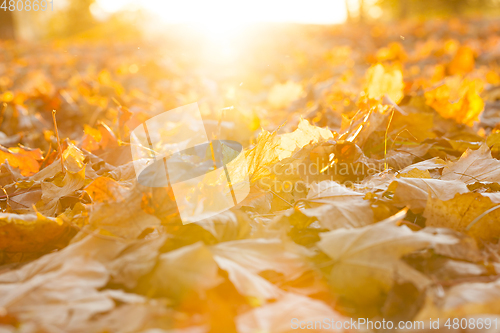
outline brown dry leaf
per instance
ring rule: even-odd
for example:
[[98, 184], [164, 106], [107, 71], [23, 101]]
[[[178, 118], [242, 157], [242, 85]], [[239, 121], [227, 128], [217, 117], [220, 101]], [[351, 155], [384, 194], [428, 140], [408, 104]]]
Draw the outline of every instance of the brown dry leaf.
[[348, 199], [323, 201], [323, 204], [316, 207], [300, 210], [303, 214], [309, 217], [316, 217], [321, 227], [325, 229], [332, 230], [340, 228], [355, 228], [365, 226], [374, 223], [374, 217], [370, 202], [359, 198], [353, 199], [346, 198]]
[[40, 149], [29, 149], [21, 147], [7, 148], [0, 146], [0, 163], [9, 162], [9, 165], [20, 170], [23, 176], [31, 176], [39, 171], [39, 165], [38, 161], [42, 160], [42, 154]]
[[400, 174], [405, 174], [410, 172], [414, 169], [425, 171], [439, 169], [444, 168], [446, 165], [446, 161], [443, 160], [437, 157], [431, 159], [416, 163], [409, 166], [400, 171]]
[[187, 298], [193, 294], [203, 295], [207, 290], [216, 286], [222, 282], [222, 278], [218, 275], [218, 266], [209, 249], [203, 243], [199, 242], [167, 253], [161, 254], [158, 259], [158, 262], [148, 279], [148, 287], [156, 294], [167, 295], [176, 299]]
[[466, 193], [462, 194], [458, 194], [453, 198], [449, 200], [442, 200], [435, 198], [427, 201], [427, 205], [425, 209], [424, 216], [427, 220], [425, 225], [429, 226], [450, 228], [470, 235], [477, 239], [483, 239], [489, 241], [500, 238], [500, 225], [498, 222], [500, 218], [500, 210], [493, 210], [479, 220], [469, 230], [465, 229], [477, 218], [488, 210], [497, 205], [489, 197], [476, 193]]
[[82, 188], [85, 184], [85, 168], [84, 168], [77, 172], [66, 171], [63, 179], [59, 182], [48, 182], [46, 181], [41, 183], [42, 193], [42, 203], [36, 205], [39, 211], [48, 216], [52, 216], [60, 211], [60, 205], [59, 200], [64, 197], [72, 194], [76, 191]]
[[426, 283], [425, 277], [398, 259], [404, 255], [414, 251], [429, 247], [434, 244], [451, 244], [455, 242], [453, 238], [440, 235], [436, 236], [421, 232], [414, 232], [405, 226], [398, 227], [392, 219], [356, 229], [339, 229], [321, 234], [321, 240], [317, 243], [318, 247], [332, 259], [333, 267], [329, 277], [331, 285], [336, 293], [359, 304], [369, 305], [378, 302], [383, 295], [388, 292], [392, 285], [395, 277], [411, 282], [418, 287], [423, 287]]
[[395, 112], [390, 125], [391, 137], [395, 140], [401, 141], [405, 140], [421, 142], [427, 139], [436, 137], [436, 135], [433, 131], [434, 123], [434, 113], [412, 112], [408, 112], [408, 114], [403, 114], [400, 112]]
[[36, 272], [33, 277], [27, 280], [22, 280], [16, 274], [17, 270], [0, 275], [0, 305], [10, 313], [27, 322], [35, 322], [41, 329], [50, 330], [56, 329], [66, 332], [79, 332], [90, 320], [96, 314], [108, 311], [114, 307], [114, 303], [110, 297], [97, 290], [106, 284], [108, 277], [108, 272], [102, 264], [89, 258], [81, 257], [74, 257], [61, 264], [57, 270], [45, 273], [41, 271]]
[[3, 186], [16, 182], [16, 181], [24, 178], [21, 174], [19, 170], [16, 168], [14, 168], [7, 162], [0, 164], [0, 186]]
[[[138, 278], [153, 267], [158, 256], [157, 250], [165, 238], [158, 238], [150, 241], [142, 240], [126, 244], [115, 240], [83, 235], [80, 239], [62, 250], [45, 256], [18, 269], [0, 273], [0, 306], [26, 323], [34, 323], [38, 327], [47, 331], [82, 332], [82, 327], [89, 327], [96, 315], [105, 313], [114, 309], [117, 303], [127, 304], [144, 303], [145, 299], [141, 296], [117, 290], [101, 290], [112, 278], [114, 283], [122, 283], [127, 286], [133, 286]], [[124, 326], [120, 331], [128, 329]], [[85, 332], [94, 332], [90, 329]], [[102, 332], [102, 329], [95, 332]]]
[[262, 213], [268, 213], [271, 209], [271, 205], [273, 198], [273, 194], [262, 190], [257, 186], [250, 186], [250, 192], [245, 199], [240, 202], [236, 207], [238, 208], [243, 207], [248, 208], [257, 212]]
[[202, 220], [194, 223], [208, 231], [220, 242], [246, 238], [251, 234], [251, 221], [245, 213], [238, 210], [233, 211], [229, 210], [211, 218]]
[[353, 228], [365, 226], [374, 222], [374, 216], [371, 207], [370, 201], [364, 199], [364, 193], [360, 193], [349, 189], [342, 185], [332, 181], [325, 181], [312, 184], [308, 193], [307, 200], [314, 207], [300, 210], [303, 214], [309, 217], [316, 217], [321, 227], [330, 230], [341, 228]]
[[394, 196], [393, 200], [395, 205], [402, 206], [408, 206], [414, 213], [420, 213], [424, 211], [429, 198], [438, 198], [445, 201], [453, 198], [458, 193], [465, 193], [469, 191], [466, 185], [462, 182], [455, 180], [445, 181], [447, 180], [416, 178], [406, 178], [402, 177], [396, 179], [388, 188], [394, 192]]
[[438, 255], [458, 260], [467, 261], [475, 263], [484, 262], [486, 259], [486, 254], [481, 251], [475, 239], [458, 231], [447, 228], [441, 228], [427, 227], [422, 230], [432, 234], [441, 234], [450, 236], [457, 239], [457, 243], [453, 244], [436, 245], [432, 250]]
[[276, 239], [247, 239], [221, 243], [212, 247], [211, 250], [215, 256], [222, 257], [236, 262], [241, 265], [254, 274], [267, 270], [272, 270], [284, 274], [289, 279], [294, 279], [298, 277], [308, 270], [312, 268], [307, 260], [310, 253], [307, 249], [292, 242]]
[[113, 283], [122, 285], [129, 289], [135, 288], [139, 282], [141, 277], [150, 272], [154, 267], [158, 259], [160, 247], [165, 243], [166, 238], [165, 234], [161, 236], [145, 239], [136, 240], [127, 244], [127, 245], [114, 260], [110, 261], [106, 266], [110, 275], [110, 279]]
[[272, 332], [275, 333], [291, 333], [298, 330], [302, 321], [302, 329], [314, 329], [315, 332], [347, 332], [342, 329], [337, 329], [333, 326], [323, 325], [323, 329], [315, 328], [314, 323], [320, 321], [322, 324], [325, 320], [331, 324], [331, 320], [342, 322], [350, 320], [331, 309], [328, 305], [320, 301], [292, 293], [288, 293], [276, 302], [267, 304], [240, 315], [236, 318], [236, 322], [238, 333]]
[[53, 249], [63, 245], [67, 241], [71, 231], [71, 226], [59, 219], [46, 217], [40, 214], [26, 214], [20, 215], [16, 214], [0, 213], [0, 250], [8, 252], [40, 252]]
[[388, 95], [390, 99], [396, 103], [396, 104], [400, 102], [404, 96], [403, 92], [404, 88], [403, 76], [401, 70], [396, 67], [387, 67], [381, 64], [377, 64], [369, 69], [367, 73], [367, 93], [369, 98], [376, 99]]
[[[467, 316], [481, 315], [484, 324], [485, 314], [492, 315], [498, 318], [500, 314], [500, 280], [491, 282], [485, 283], [476, 282], [464, 283], [453, 286], [445, 292], [444, 297], [441, 290], [431, 290], [430, 295], [427, 299], [424, 307], [417, 316], [416, 320], [432, 318], [442, 318], [441, 322], [444, 323], [447, 318], [459, 318]], [[492, 327], [497, 330], [494, 326], [495, 319], [491, 318], [493, 325]]]
[[384, 162], [387, 162], [388, 165], [396, 170], [402, 169], [412, 165], [415, 159], [422, 159], [427, 153], [430, 148], [430, 145], [425, 144], [421, 144], [417, 146], [411, 146], [398, 148], [390, 151], [385, 155]]
[[291, 242], [279, 241], [276, 239], [247, 239], [243, 240], [222, 243], [212, 247], [211, 250], [219, 267], [227, 272], [230, 280], [236, 288], [241, 294], [252, 298], [261, 302], [265, 300], [281, 298], [283, 295], [283, 291], [259, 275], [261, 273], [267, 271], [273, 271], [282, 274], [281, 282], [294, 280], [313, 268], [307, 261], [308, 251], [304, 248]]
[[119, 305], [114, 309], [104, 314], [97, 316], [85, 327], [85, 332], [93, 332], [98, 333], [109, 332], [132, 333], [140, 332], [147, 333], [206, 333], [208, 328], [202, 327], [191, 327], [187, 329], [164, 330], [157, 327], [173, 327], [179, 319], [186, 316], [182, 313], [178, 313], [167, 307], [164, 300], [149, 299], [135, 294], [128, 294], [118, 290], [109, 290], [108, 288], [107, 292]]
[[[161, 222], [155, 215], [151, 215], [152, 211], [148, 212], [144, 211], [142, 206], [143, 204], [142, 200], [143, 194], [135, 188], [127, 192], [127, 196], [122, 199], [114, 201], [109, 201], [93, 204], [91, 208], [89, 222], [89, 228], [95, 231], [106, 235], [130, 239], [136, 239], [145, 229], [152, 228], [156, 228], [160, 226]], [[153, 209], [148, 206], [143, 208]], [[146, 203], [151, 205], [151, 202]]]
[[248, 297], [254, 301], [261, 302], [271, 299], [278, 299], [283, 295], [283, 291], [256, 273], [246, 268], [236, 261], [228, 259], [227, 258], [215, 255], [214, 258], [220, 268], [228, 273], [228, 278], [241, 295]]
[[307, 196], [307, 200], [314, 200], [328, 198], [344, 198], [348, 197], [357, 198], [363, 198], [365, 194], [354, 191], [350, 189], [343, 185], [331, 180], [327, 180], [318, 183], [314, 183], [310, 185], [309, 191]]
[[500, 183], [500, 161], [492, 158], [490, 149], [484, 143], [479, 149], [475, 150], [468, 149], [460, 158], [457, 162], [450, 162], [443, 170], [441, 180], [459, 180], [467, 184], [470, 184], [476, 182], [493, 182]]
[[[500, 26], [496, 20], [470, 20], [457, 17], [450, 21], [385, 23], [339, 25], [333, 29], [307, 25], [265, 30], [255, 41], [243, 37], [248, 50], [235, 48], [235, 66], [217, 66], [196, 46], [190, 51], [179, 32], [167, 32], [168, 54], [128, 33], [134, 26], [112, 17], [120, 31], [111, 43], [100, 43], [105, 22], [73, 39], [40, 44], [0, 42], [0, 102], [0, 139], [1, 144], [12, 149], [0, 148], [0, 210], [10, 214], [0, 214], [0, 267], [0, 332], [25, 333], [276, 333], [297, 331], [293, 318], [312, 326], [323, 320], [350, 321], [334, 312], [337, 307], [355, 317], [411, 321], [426, 295], [434, 296], [422, 320], [499, 311], [498, 282], [488, 283], [500, 270], [498, 247], [491, 243], [499, 238], [500, 162], [491, 158], [486, 146], [458, 157], [466, 150], [479, 148], [486, 137], [495, 159], [500, 151], [500, 82], [498, 33]], [[152, 117], [198, 99], [207, 137], [234, 140], [249, 148], [230, 167], [232, 184], [250, 178], [252, 190], [248, 199], [220, 215], [183, 226], [171, 188], [147, 188], [137, 183], [128, 133]], [[175, 146], [168, 138], [180, 128], [176, 122], [150, 127], [147, 136], [167, 150]], [[393, 214], [404, 205], [413, 209], [402, 222], [406, 210], [385, 222], [375, 222]], [[389, 1], [375, 1], [391, 16]], [[397, 223], [416, 229], [425, 224], [445, 227], [427, 227], [417, 233]], [[39, 147], [46, 158], [19, 145]], [[216, 197], [199, 198], [200, 207], [214, 201]], [[58, 130], [49, 115], [56, 108]], [[273, 134], [260, 129], [260, 125], [277, 129]], [[467, 1], [467, 7], [479, 6], [482, 1]], [[188, 164], [197, 158], [181, 154]], [[219, 107], [235, 105], [220, 114]], [[166, 133], [166, 141], [153, 139]], [[79, 1], [68, 1], [69, 8]]]

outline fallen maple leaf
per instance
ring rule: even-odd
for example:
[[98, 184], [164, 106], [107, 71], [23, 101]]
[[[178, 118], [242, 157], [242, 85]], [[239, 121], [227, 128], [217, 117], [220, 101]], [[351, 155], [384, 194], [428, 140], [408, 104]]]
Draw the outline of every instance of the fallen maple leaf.
[[64, 197], [73, 194], [77, 190], [81, 189], [85, 184], [85, 167], [78, 172], [74, 173], [75, 172], [68, 171], [64, 174], [64, 178], [59, 182], [48, 182], [46, 181], [41, 183], [42, 191], [42, 202], [37, 205], [39, 211], [48, 216], [52, 216], [59, 212], [60, 208], [59, 200]]
[[465, 46], [461, 46], [457, 51], [454, 57], [448, 66], [448, 70], [451, 75], [462, 74], [462, 75], [471, 72], [474, 68], [475, 65], [474, 52], [470, 47]]
[[0, 163], [9, 162], [9, 165], [20, 170], [23, 176], [30, 176], [39, 171], [39, 165], [38, 161], [42, 160], [42, 155], [40, 149], [28, 149], [20, 147], [10, 148], [6, 148], [0, 145]]
[[294, 132], [278, 136], [276, 131], [271, 133], [264, 130], [259, 135], [256, 146], [242, 154], [232, 161], [228, 168], [233, 183], [241, 182], [246, 178], [247, 170], [252, 182], [268, 176], [272, 173], [271, 167], [278, 162], [290, 157], [296, 152], [307, 145], [324, 141], [333, 138], [333, 134], [330, 130], [317, 127], [312, 125], [306, 120], [301, 120], [297, 128]]
[[[236, 322], [239, 333], [269, 332], [278, 333], [288, 333], [300, 328], [304, 329], [312, 329], [317, 332], [345, 332], [349, 331], [342, 328], [336, 328], [334, 323], [347, 321], [350, 325], [350, 320], [334, 311], [327, 305], [323, 302], [292, 293], [289, 293], [276, 302], [267, 304], [263, 306], [249, 311], [237, 317]], [[319, 322], [323, 323], [322, 330], [318, 325], [314, 325]], [[329, 326], [325, 325], [325, 319], [331, 325]]]
[[203, 295], [206, 290], [216, 286], [222, 282], [222, 278], [218, 275], [218, 267], [209, 249], [200, 242], [160, 255], [157, 265], [148, 278], [148, 287], [156, 294], [167, 295], [176, 299], [188, 298], [193, 294]]
[[481, 318], [481, 322], [485, 323], [485, 320], [489, 319], [492, 328], [500, 315], [500, 280], [484, 283], [478, 282], [473, 282], [458, 284], [445, 291], [444, 296], [442, 290], [431, 289], [427, 298], [425, 305], [417, 316], [416, 320], [427, 320], [427, 318], [440, 318], [441, 329], [446, 329], [444, 325], [450, 317], [450, 323], [453, 323], [453, 318], [472, 317], [475, 315], [482, 315], [477, 319]]
[[71, 226], [59, 219], [46, 217], [40, 214], [21, 214], [23, 215], [4, 213], [0, 213], [0, 250], [8, 252], [40, 252], [49, 250], [63, 245], [67, 242], [71, 232]]
[[404, 88], [403, 76], [401, 70], [395, 67], [391, 68], [381, 64], [377, 64], [369, 69], [367, 73], [367, 91], [368, 97], [373, 99], [380, 98], [387, 94], [391, 100], [395, 102], [396, 104], [400, 102], [404, 96], [403, 90]]
[[466, 193], [462, 194], [457, 194], [454, 198], [447, 200], [440, 200], [438, 197], [427, 201], [427, 205], [423, 216], [427, 218], [426, 226], [445, 227], [469, 234], [477, 239], [492, 240], [500, 238], [500, 225], [498, 221], [500, 218], [500, 210], [493, 210], [483, 216], [480, 216], [499, 204], [498, 198], [492, 197], [478, 193]]
[[492, 158], [490, 149], [484, 144], [479, 149], [475, 150], [468, 149], [460, 158], [457, 162], [450, 162], [443, 170], [441, 180], [459, 180], [467, 184], [478, 182], [500, 182], [500, 161]]
[[364, 226], [373, 223], [374, 218], [370, 202], [364, 199], [364, 193], [357, 192], [349, 189], [342, 185], [332, 181], [325, 181], [318, 183], [313, 183], [310, 187], [306, 200], [311, 203], [312, 208], [302, 209], [301, 213], [309, 217], [316, 217], [321, 227], [330, 230], [341, 228], [348, 228]]
[[94, 202], [115, 201], [123, 199], [127, 188], [120, 184], [112, 178], [106, 177], [100, 177], [95, 179], [92, 183], [85, 188], [85, 190], [90, 196]]
[[376, 224], [354, 229], [339, 229], [321, 234], [321, 239], [317, 244], [320, 249], [332, 259], [333, 266], [329, 278], [335, 293], [351, 300], [356, 303], [365, 305], [377, 303], [383, 295], [389, 291], [396, 277], [412, 282], [417, 286], [421, 286], [426, 283], [424, 276], [399, 260], [403, 255], [438, 243], [451, 244], [456, 241], [449, 237], [433, 235], [421, 232], [414, 232], [405, 226], [396, 226], [395, 221], [390, 219]]
[[458, 193], [470, 192], [465, 184], [456, 180], [448, 180], [450, 181], [435, 179], [413, 178], [405, 178], [401, 177], [396, 179], [388, 188], [394, 192], [394, 204], [402, 206], [408, 206], [414, 213], [422, 213], [426, 206], [428, 199], [438, 198], [441, 200], [448, 200], [454, 197]]

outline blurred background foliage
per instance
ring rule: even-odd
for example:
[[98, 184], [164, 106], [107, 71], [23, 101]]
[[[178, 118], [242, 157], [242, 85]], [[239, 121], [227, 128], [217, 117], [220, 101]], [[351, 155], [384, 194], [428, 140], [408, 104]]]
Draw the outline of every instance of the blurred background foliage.
[[[150, 14], [140, 8], [134, 7], [130, 10], [121, 10], [111, 14], [103, 15], [99, 12], [96, 0], [68, 0], [64, 2], [58, 2], [54, 12], [33, 12], [18, 12], [0, 11], [0, 39], [12, 39], [16, 36], [21, 39], [32, 40], [74, 37], [79, 36], [89, 38], [94, 37], [120, 39], [137, 38], [147, 24], [151, 25]], [[496, 16], [500, 14], [500, 0], [330, 0], [340, 2], [345, 2], [346, 18], [346, 23], [357, 24], [372, 23], [378, 21], [386, 21], [407, 19], [449, 18], [458, 16], [481, 17]]]
[[124, 40], [140, 37], [142, 29], [146, 20], [145, 12], [141, 10], [127, 11], [121, 11], [103, 16], [95, 12], [95, 0], [69, 0], [61, 6], [56, 5], [54, 11], [4, 11], [0, 10], [0, 39], [12, 39], [35, 40], [77, 38], [94, 39], [111, 38], [115, 40]]
[[[486, 14], [491, 15], [499, 14], [499, 10], [500, 0], [379, 0], [377, 3], [383, 11], [385, 17], [392, 19], [421, 18], [434, 16], [437, 17], [454, 17], [452, 16], [482, 15]], [[358, 1], [362, 4], [363, 0]]]

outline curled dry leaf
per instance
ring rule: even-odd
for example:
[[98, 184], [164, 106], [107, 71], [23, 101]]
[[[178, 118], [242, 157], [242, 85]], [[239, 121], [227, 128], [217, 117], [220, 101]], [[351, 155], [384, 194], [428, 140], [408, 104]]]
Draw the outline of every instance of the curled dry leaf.
[[0, 213], [0, 250], [8, 252], [38, 252], [47, 251], [64, 245], [69, 241], [69, 237], [72, 229], [70, 225], [57, 218], [46, 217], [40, 214], [21, 214], [23, 215], [4, 213]]
[[436, 179], [414, 178], [406, 178], [402, 177], [396, 179], [388, 188], [394, 191], [394, 204], [402, 206], [408, 206], [414, 213], [422, 213], [426, 206], [428, 200], [434, 200], [434, 197], [444, 201], [451, 199], [458, 193], [464, 193], [469, 192], [468, 188], [463, 182], [450, 180], [450, 181]]
[[434, 244], [453, 244], [455, 239], [441, 235], [437, 236], [421, 232], [414, 232], [404, 225], [399, 227], [391, 220], [355, 229], [340, 229], [321, 234], [321, 239], [318, 243], [319, 248], [332, 259], [333, 266], [329, 278], [336, 293], [359, 304], [372, 304], [378, 302], [384, 293], [388, 292], [392, 285], [395, 277], [399, 276], [401, 280], [407, 280], [418, 286], [425, 285], [425, 278], [420, 274], [398, 259], [404, 255], [417, 250], [429, 247]]
[[[425, 225], [435, 227], [445, 227], [469, 234], [475, 238], [491, 241], [500, 237], [500, 224], [498, 223], [500, 216], [500, 210], [494, 210], [481, 217], [482, 214], [498, 205], [492, 201], [490, 197], [477, 193], [465, 193], [457, 194], [454, 198], [447, 200], [441, 200], [437, 198], [427, 201], [427, 205], [425, 209], [424, 216], [427, 220]], [[468, 228], [474, 220], [476, 222], [468, 230]]]
[[323, 302], [299, 295], [289, 293], [276, 302], [267, 304], [263, 306], [249, 311], [241, 315], [236, 318], [236, 323], [239, 333], [269, 332], [280, 333], [288, 333], [300, 328], [300, 324], [308, 329], [313, 329], [318, 332], [348, 332], [341, 328], [336, 330], [335, 326], [328, 328], [325, 324], [323, 329], [315, 329], [314, 323], [319, 321], [323, 323], [325, 319], [331, 324], [331, 321], [347, 321], [350, 323], [349, 319], [344, 317], [333, 310]]
[[82, 188], [85, 184], [85, 168], [84, 168], [77, 172], [72, 172], [68, 170], [64, 175], [63, 180], [56, 179], [52, 182], [45, 181], [41, 183], [42, 195], [42, 203], [38, 207], [39, 211], [48, 216], [53, 216], [60, 212], [60, 204], [59, 200], [64, 197], [72, 195], [76, 191]]
[[159, 255], [158, 263], [148, 279], [148, 283], [155, 294], [168, 296], [180, 300], [188, 298], [193, 294], [204, 295], [205, 291], [216, 286], [222, 282], [222, 278], [218, 275], [218, 267], [210, 251], [205, 245], [200, 242], [166, 253]]
[[468, 149], [460, 158], [457, 162], [450, 162], [443, 170], [441, 180], [459, 180], [467, 184], [470, 184], [476, 182], [500, 182], [500, 161], [492, 158], [490, 150], [486, 144], [483, 144], [479, 149], [475, 150]]
[[256, 146], [237, 157], [232, 163], [234, 170], [231, 170], [232, 180], [235, 183], [245, 180], [246, 175], [245, 169], [248, 164], [248, 173], [252, 182], [270, 175], [272, 166], [286, 158], [289, 158], [294, 153], [307, 145], [325, 141], [334, 137], [330, 130], [311, 125], [308, 120], [301, 120], [297, 128], [294, 132], [278, 136], [277, 131], [270, 133], [266, 131], [262, 131], [259, 135]]
[[465, 316], [481, 315], [488, 314], [498, 318], [500, 315], [500, 304], [499, 300], [500, 294], [500, 281], [496, 281], [483, 283], [463, 283], [452, 287], [443, 294], [436, 289], [432, 289], [424, 307], [416, 318], [442, 318], [446, 320], [448, 318], [459, 318]]
[[23, 176], [30, 176], [34, 174], [39, 171], [39, 163], [38, 161], [42, 160], [42, 154], [40, 149], [29, 149], [20, 147], [10, 148], [6, 148], [0, 145], [0, 163], [8, 162], [11, 167], [18, 168]]
[[116, 181], [111, 178], [105, 177], [100, 177], [95, 179], [92, 183], [85, 188], [85, 190], [95, 202], [114, 201], [123, 200], [127, 188], [123, 186]]

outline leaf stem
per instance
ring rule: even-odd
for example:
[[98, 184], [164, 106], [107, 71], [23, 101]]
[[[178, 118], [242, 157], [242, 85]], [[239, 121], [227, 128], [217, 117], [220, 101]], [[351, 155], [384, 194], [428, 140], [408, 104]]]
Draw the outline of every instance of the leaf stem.
[[4, 115], [7, 107], [7, 103], [4, 102], [2, 105], [2, 107], [0, 113], [0, 128], [3, 122]]
[[500, 208], [500, 205], [498, 205], [491, 208], [484, 212], [473, 220], [466, 228], [465, 230], [468, 231], [472, 228], [471, 227], [485, 216], [491, 212], [499, 208]]
[[392, 122], [393, 117], [396, 109], [394, 106], [392, 109], [391, 115], [386, 129], [385, 135], [384, 146], [384, 170], [386, 170], [388, 169], [387, 156], [387, 140], [389, 128]]
[[63, 174], [65, 171], [63, 160], [63, 152], [62, 152], [60, 140], [58, 130], [56, 119], [56, 110], [53, 110], [52, 112], [52, 116], [55, 129], [58, 146], [59, 153], [60, 155], [60, 161]]

